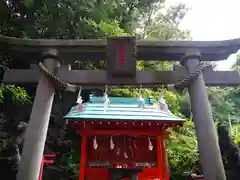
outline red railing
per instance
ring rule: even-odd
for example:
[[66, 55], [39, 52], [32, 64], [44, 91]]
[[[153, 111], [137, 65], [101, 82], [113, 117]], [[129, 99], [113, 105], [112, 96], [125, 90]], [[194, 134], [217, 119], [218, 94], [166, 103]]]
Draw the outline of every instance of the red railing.
[[39, 180], [42, 180], [43, 176], [43, 171], [44, 165], [49, 164], [53, 164], [54, 161], [52, 160], [46, 159], [49, 158], [55, 158], [56, 156], [56, 154], [44, 154], [42, 158], [42, 163], [41, 164], [39, 176]]

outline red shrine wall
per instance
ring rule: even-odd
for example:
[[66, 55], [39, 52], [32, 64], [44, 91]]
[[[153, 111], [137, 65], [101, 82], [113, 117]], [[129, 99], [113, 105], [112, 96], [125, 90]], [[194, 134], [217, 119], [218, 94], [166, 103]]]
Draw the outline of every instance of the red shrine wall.
[[[87, 155], [86, 176], [86, 180], [104, 180], [108, 179], [109, 175], [107, 167], [112, 167], [114, 163], [122, 163], [130, 165], [133, 164], [137, 167], [144, 168], [143, 172], [139, 174], [139, 180], [146, 180], [146, 179], [150, 180], [159, 177], [159, 169], [156, 168], [157, 161], [156, 142], [156, 137], [150, 137], [150, 143], [148, 137], [141, 137], [119, 136], [112, 136], [112, 141], [114, 145], [113, 149], [110, 148], [110, 144], [111, 136], [95, 136], [89, 136], [87, 139]], [[152, 150], [153, 151], [149, 150], [149, 145], [152, 145]], [[94, 149], [93, 144], [97, 145], [97, 149]]]

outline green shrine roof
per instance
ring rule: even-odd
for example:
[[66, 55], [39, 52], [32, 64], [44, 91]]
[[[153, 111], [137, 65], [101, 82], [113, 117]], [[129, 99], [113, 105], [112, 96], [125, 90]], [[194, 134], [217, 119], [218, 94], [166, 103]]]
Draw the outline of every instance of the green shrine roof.
[[160, 109], [159, 105], [153, 103], [152, 97], [144, 99], [144, 107], [139, 107], [139, 99], [137, 98], [112, 97], [109, 97], [110, 103], [106, 107], [104, 101], [104, 97], [90, 97], [89, 102], [83, 104], [83, 111], [79, 113], [77, 105], [71, 108], [71, 110], [62, 118], [72, 120], [117, 120], [117, 121], [121, 120], [144, 121], [167, 122], [184, 122], [184, 120], [172, 114], [170, 111], [166, 112]]

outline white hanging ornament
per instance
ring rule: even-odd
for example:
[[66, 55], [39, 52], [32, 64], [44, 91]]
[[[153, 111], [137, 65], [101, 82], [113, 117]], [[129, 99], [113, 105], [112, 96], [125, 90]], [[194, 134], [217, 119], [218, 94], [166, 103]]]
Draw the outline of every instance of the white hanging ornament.
[[104, 111], [106, 111], [106, 109], [107, 109], [110, 102], [109, 98], [108, 97], [107, 93], [105, 93], [104, 96]]
[[134, 138], [133, 145], [135, 149], [137, 148], [136, 144], [136, 140]]
[[130, 136], [129, 139], [129, 149], [131, 153], [131, 157], [135, 156], [134, 155], [132, 148], [132, 143], [131, 142], [132, 138]]
[[77, 111], [79, 112], [83, 112], [84, 108], [83, 104], [82, 103], [83, 101], [81, 95], [81, 90], [80, 88], [78, 95], [77, 100], [76, 104], [77, 102]]
[[141, 95], [140, 95], [138, 100], [139, 102], [139, 106], [140, 108], [144, 108], [145, 102], [144, 97], [143, 99]]
[[97, 142], [96, 135], [93, 140], [93, 148], [95, 151], [98, 147], [98, 143]]
[[142, 89], [142, 85], [141, 85], [139, 90], [139, 94], [138, 103], [139, 103], [138, 107], [140, 108], [144, 108], [145, 101], [144, 98], [143, 99], [141, 93]]
[[110, 138], [110, 149], [113, 150], [115, 146], [114, 141], [113, 143], [112, 135]]
[[162, 110], [166, 112], [170, 111], [168, 110], [168, 106], [165, 100], [163, 95], [160, 95], [158, 101], [161, 111]]
[[120, 153], [120, 148], [117, 148], [117, 151], [116, 153], [119, 157]]
[[153, 150], [153, 146], [151, 141], [149, 136], [148, 139], [148, 147], [151, 152]]
[[128, 159], [128, 156], [126, 152], [124, 152], [124, 158], [127, 159]]

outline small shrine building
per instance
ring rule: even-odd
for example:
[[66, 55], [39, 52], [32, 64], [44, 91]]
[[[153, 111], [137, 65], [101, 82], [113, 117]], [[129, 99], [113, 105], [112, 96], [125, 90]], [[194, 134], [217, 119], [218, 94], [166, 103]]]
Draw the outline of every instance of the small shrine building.
[[68, 120], [68, 124], [78, 132], [82, 137], [81, 149], [80, 170], [79, 180], [118, 180], [122, 179], [137, 180], [169, 180], [167, 155], [166, 148], [165, 137], [168, 136], [167, 128], [170, 127], [182, 125], [184, 120], [173, 115], [168, 109], [163, 99], [159, 104], [154, 104], [151, 97], [144, 99], [140, 102], [138, 98], [109, 97], [107, 104], [105, 97], [97, 97], [91, 96], [89, 102], [72, 107], [70, 111], [64, 118]]

